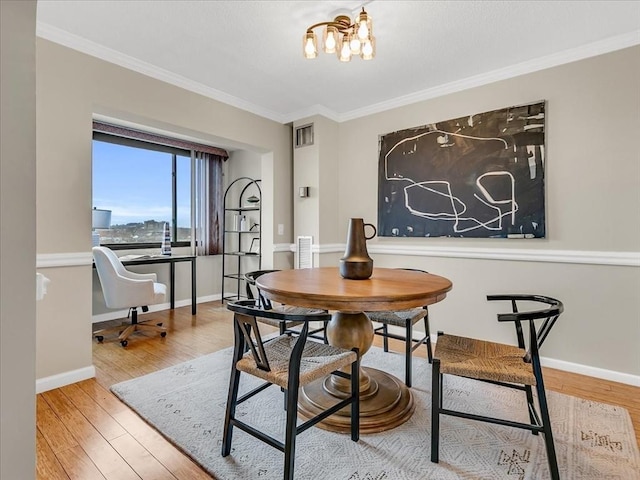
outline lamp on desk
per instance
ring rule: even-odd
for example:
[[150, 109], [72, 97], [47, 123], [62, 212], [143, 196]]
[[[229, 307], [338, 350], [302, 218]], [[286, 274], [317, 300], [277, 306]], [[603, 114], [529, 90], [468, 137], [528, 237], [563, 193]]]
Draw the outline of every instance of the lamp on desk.
[[94, 207], [92, 211], [92, 246], [99, 246], [100, 242], [100, 236], [97, 230], [100, 229], [109, 229], [111, 221], [111, 210], [102, 209], [98, 209]]

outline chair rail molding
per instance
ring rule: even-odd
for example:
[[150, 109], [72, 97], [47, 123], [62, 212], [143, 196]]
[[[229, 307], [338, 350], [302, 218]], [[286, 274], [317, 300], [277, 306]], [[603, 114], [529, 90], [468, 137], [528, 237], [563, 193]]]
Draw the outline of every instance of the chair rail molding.
[[[458, 247], [454, 247], [368, 243], [366, 248], [370, 254], [436, 257], [518, 261], [581, 264], [623, 266], [640, 267], [640, 252], [593, 251], [575, 250], [518, 249]], [[311, 250], [316, 254], [344, 252], [346, 244], [328, 244], [320, 245], [314, 244]], [[295, 245], [290, 243], [289, 249], [295, 252]], [[278, 251], [287, 251], [281, 247]]]
[[57, 253], [37, 254], [36, 261], [36, 268], [41, 268], [64, 267], [92, 265], [93, 261], [92, 252], [70, 252], [66, 253]]
[[[370, 243], [366, 246], [369, 253], [385, 255], [396, 255], [457, 258], [558, 263], [603, 265], [640, 267], [640, 252], [591, 251], [575, 250], [515, 249], [482, 248], [464, 247], [452, 247], [412, 245], [389, 245]], [[36, 268], [66, 267], [92, 265], [92, 252], [70, 252], [68, 253], [37, 254]], [[343, 253], [347, 244], [334, 243], [336, 244], [316, 244], [312, 245], [312, 251], [319, 254], [336, 253]], [[283, 243], [274, 245], [273, 252], [295, 252], [295, 244]]]

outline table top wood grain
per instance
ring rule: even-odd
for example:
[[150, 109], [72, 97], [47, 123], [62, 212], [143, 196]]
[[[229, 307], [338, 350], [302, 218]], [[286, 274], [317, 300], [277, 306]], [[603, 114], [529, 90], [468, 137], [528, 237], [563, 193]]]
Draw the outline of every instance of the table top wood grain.
[[374, 268], [372, 276], [365, 280], [352, 280], [342, 278], [337, 267], [323, 267], [319, 268], [283, 270], [260, 276], [256, 281], [257, 286], [269, 299], [290, 305], [341, 311], [345, 312], [399, 310], [429, 305], [443, 300], [452, 287], [452, 282], [446, 278], [436, 275], [416, 271], [387, 268]]

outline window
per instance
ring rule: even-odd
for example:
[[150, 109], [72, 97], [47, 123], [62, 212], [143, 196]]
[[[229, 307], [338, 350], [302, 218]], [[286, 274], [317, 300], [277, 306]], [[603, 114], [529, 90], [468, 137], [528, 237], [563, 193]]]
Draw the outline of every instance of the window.
[[[172, 246], [192, 245], [198, 255], [214, 255], [222, 253], [223, 183], [222, 163], [229, 158], [229, 153], [222, 148], [101, 122], [93, 120], [93, 208], [111, 210], [111, 229], [97, 230], [102, 236], [101, 242], [113, 248], [129, 248], [159, 246], [162, 240], [164, 225], [170, 224]], [[191, 225], [192, 211], [195, 215], [195, 225]], [[191, 168], [195, 161], [195, 173]], [[193, 231], [196, 238], [191, 238]]]
[[168, 223], [171, 228], [172, 246], [190, 245], [191, 239], [191, 151], [182, 149], [95, 132], [93, 142], [93, 207], [111, 210], [111, 229], [99, 231], [102, 244], [117, 247], [117, 245], [140, 246], [159, 245], [162, 240], [164, 223]]

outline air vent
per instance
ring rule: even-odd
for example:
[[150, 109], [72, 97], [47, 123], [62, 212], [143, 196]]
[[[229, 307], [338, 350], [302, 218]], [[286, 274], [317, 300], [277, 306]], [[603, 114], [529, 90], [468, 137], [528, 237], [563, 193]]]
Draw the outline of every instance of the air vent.
[[314, 141], [313, 123], [311, 124], [305, 125], [295, 128], [295, 148], [298, 148], [306, 146], [313, 145]]
[[312, 236], [298, 236], [296, 243], [295, 268], [299, 269], [306, 268], [313, 268], [312, 242]]

